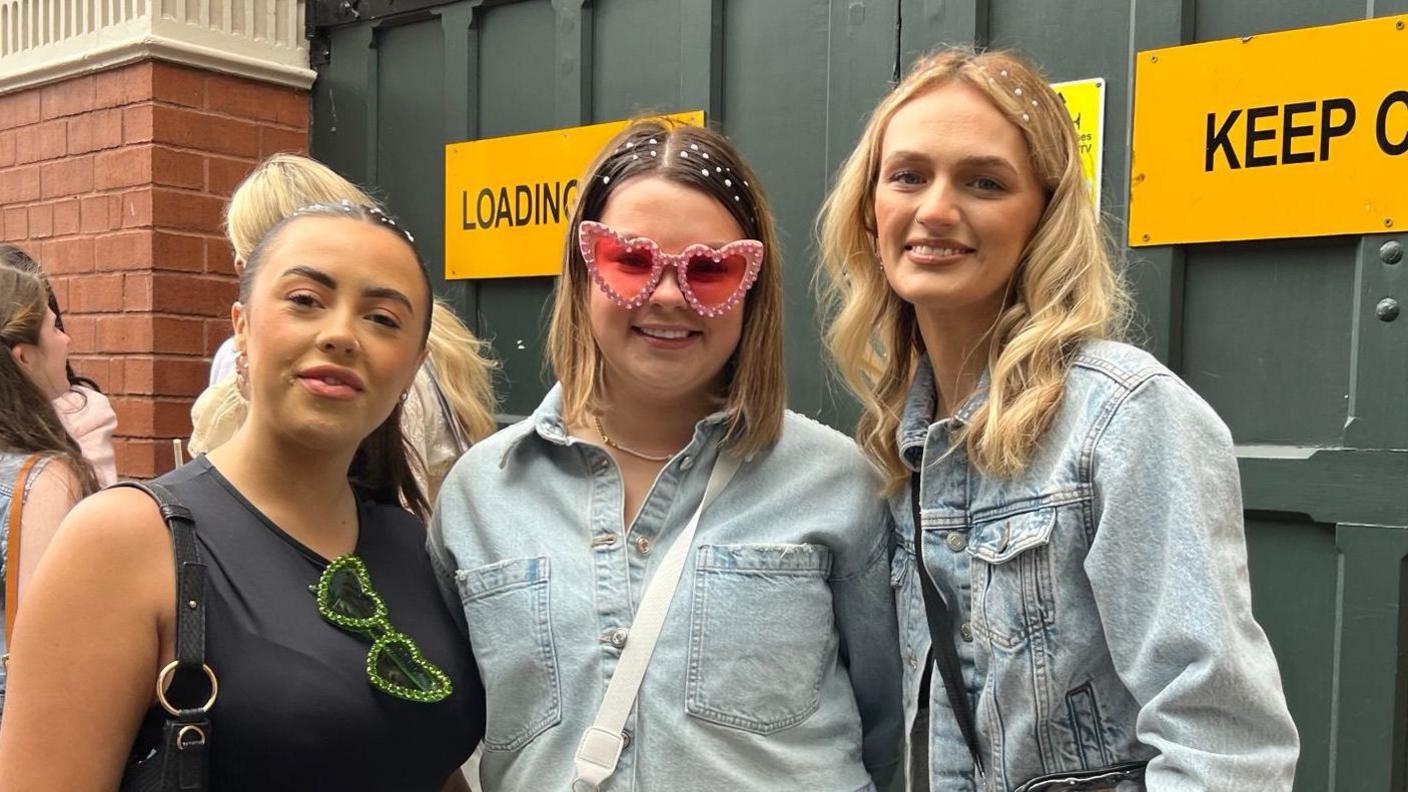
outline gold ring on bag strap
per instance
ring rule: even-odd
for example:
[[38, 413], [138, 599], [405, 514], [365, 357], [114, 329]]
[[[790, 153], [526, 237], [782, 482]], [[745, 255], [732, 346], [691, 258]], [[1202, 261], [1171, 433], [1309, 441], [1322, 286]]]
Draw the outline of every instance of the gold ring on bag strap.
[[[160, 705], [172, 716], [179, 716], [181, 712], [170, 704], [166, 697], [166, 689], [180, 663], [174, 660], [162, 669], [158, 676], [156, 686], [156, 696]], [[218, 679], [209, 665], [203, 663], [201, 667], [210, 681], [211, 689], [209, 699], [198, 710], [203, 713], [208, 713], [215, 702], [218, 694]]]
[[[193, 725], [185, 725], [178, 733], [176, 741], [178, 750], [183, 751], [189, 747], [206, 744], [206, 736], [204, 731], [200, 727]], [[187, 742], [186, 738], [189, 733], [194, 733], [195, 738]]]

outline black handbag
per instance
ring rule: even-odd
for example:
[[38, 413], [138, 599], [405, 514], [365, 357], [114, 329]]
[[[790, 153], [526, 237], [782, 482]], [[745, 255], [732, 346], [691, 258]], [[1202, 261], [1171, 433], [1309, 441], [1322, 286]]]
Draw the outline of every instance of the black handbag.
[[[175, 659], [161, 670], [156, 680], [156, 696], [166, 715], [155, 745], [135, 745], [119, 787], [120, 792], [203, 792], [208, 789], [208, 764], [211, 733], [210, 710], [217, 698], [218, 684], [215, 674], [205, 662], [205, 628], [206, 568], [200, 559], [193, 516], [164, 486], [149, 483], [123, 482], [114, 486], [129, 486], [143, 490], [157, 502], [164, 521], [172, 536], [177, 584], [175, 623], [176, 639]], [[203, 673], [209, 683], [209, 698], [197, 707], [178, 707], [168, 700], [168, 686], [179, 672]]]
[[[953, 639], [953, 621], [947, 605], [927, 571], [924, 561], [919, 493], [921, 475], [912, 473], [910, 491], [913, 528], [913, 539], [921, 588], [931, 639], [933, 661], [938, 668], [952, 709], [979, 776], [986, 774], [976, 737], [975, 723], [968, 697], [963, 687], [959, 658]], [[1100, 769], [1052, 774], [1033, 778], [1011, 792], [1100, 792], [1115, 790], [1119, 783], [1125, 781], [1143, 781], [1147, 761], [1125, 763]]]

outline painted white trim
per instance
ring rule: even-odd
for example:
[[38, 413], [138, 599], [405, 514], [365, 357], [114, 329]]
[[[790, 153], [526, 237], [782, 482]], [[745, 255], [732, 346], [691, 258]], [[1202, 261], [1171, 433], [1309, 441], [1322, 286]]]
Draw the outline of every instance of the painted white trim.
[[304, 35], [304, 0], [197, 0], [196, 14], [188, 16], [189, 0], [0, 0], [0, 94], [28, 88], [149, 58], [158, 59], [302, 89], [310, 88], [317, 74], [308, 65], [308, 47]]

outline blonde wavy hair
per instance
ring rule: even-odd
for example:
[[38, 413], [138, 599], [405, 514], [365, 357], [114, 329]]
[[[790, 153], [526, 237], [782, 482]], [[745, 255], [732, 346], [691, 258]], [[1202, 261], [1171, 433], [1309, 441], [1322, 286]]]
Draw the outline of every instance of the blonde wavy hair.
[[[263, 161], [242, 181], [233, 194], [226, 209], [226, 232], [238, 261], [246, 261], [267, 232], [293, 212], [305, 206], [346, 201], [365, 206], [380, 207], [378, 201], [321, 162], [295, 154], [276, 154]], [[430, 334], [427, 343], [429, 357], [438, 383], [465, 435], [474, 442], [491, 434], [496, 428], [491, 373], [496, 364], [486, 355], [487, 345], [479, 341], [448, 305], [436, 298], [432, 310]]]
[[[770, 446], [779, 438], [785, 406], [785, 382], [782, 346], [782, 290], [781, 257], [772, 215], [758, 180], [731, 142], [717, 131], [653, 117], [636, 120], [604, 146], [584, 177], [564, 248], [562, 273], [556, 288], [547, 346], [550, 366], [563, 388], [564, 417], [572, 424], [599, 412], [605, 389], [603, 361], [591, 329], [589, 313], [590, 289], [594, 288], [578, 247], [578, 227], [581, 221], [599, 219], [611, 194], [621, 183], [638, 174], [660, 177], [707, 194], [725, 208], [749, 238], [764, 242], [765, 254], [758, 276], [739, 310], [745, 311], [739, 345], [726, 366], [726, 393], [720, 395], [720, 406], [730, 412], [724, 443], [743, 456]], [[698, 148], [704, 159], [685, 159], [677, 153]], [[698, 167], [703, 160], [719, 170], [705, 176]], [[648, 150], [658, 151], [658, 156], [645, 156]]]
[[498, 364], [487, 355], [487, 344], [476, 337], [450, 307], [437, 298], [433, 307], [430, 332], [427, 343], [429, 359], [434, 367], [436, 381], [469, 440], [476, 442], [492, 434], [497, 428], [494, 412], [496, 401], [492, 386], [491, 374]]
[[1084, 340], [1122, 336], [1129, 317], [1129, 297], [1113, 263], [1088, 195], [1074, 126], [1063, 103], [1037, 68], [1013, 52], [948, 48], [921, 58], [873, 111], [856, 147], [843, 166], [821, 212], [818, 229], [823, 265], [821, 285], [823, 303], [831, 315], [825, 339], [838, 371], [864, 408], [855, 433], [862, 448], [886, 473], [888, 491], [899, 489], [908, 474], [899, 457], [896, 433], [917, 364], [925, 351], [913, 307], [893, 292], [876, 260], [874, 203], [884, 135], [890, 119], [902, 105], [952, 80], [961, 80], [981, 92], [1023, 133], [1035, 175], [1046, 191], [1046, 204], [1034, 234], [1021, 254], [1005, 304], [993, 325], [986, 359], [990, 382], [986, 401], [953, 441], [965, 444], [970, 458], [983, 473], [1007, 477], [1021, 472], [1058, 411], [1072, 355]]

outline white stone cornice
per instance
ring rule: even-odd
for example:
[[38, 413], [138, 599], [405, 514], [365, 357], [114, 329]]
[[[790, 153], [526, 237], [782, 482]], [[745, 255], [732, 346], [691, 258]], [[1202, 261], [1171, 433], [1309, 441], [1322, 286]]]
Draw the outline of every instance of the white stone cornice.
[[310, 87], [317, 74], [308, 66], [308, 47], [304, 35], [304, 0], [0, 0], [0, 94], [149, 58], [154, 58], [304, 89]]

